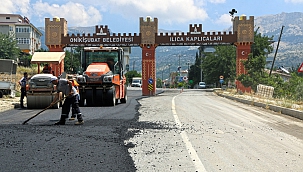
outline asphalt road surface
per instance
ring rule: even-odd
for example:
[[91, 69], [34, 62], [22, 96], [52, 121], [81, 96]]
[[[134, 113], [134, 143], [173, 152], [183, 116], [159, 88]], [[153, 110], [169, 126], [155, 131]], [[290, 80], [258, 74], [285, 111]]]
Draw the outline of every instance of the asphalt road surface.
[[207, 171], [211, 172], [216, 171], [254, 171], [258, 172], [263, 171], [291, 171], [296, 172], [303, 171], [303, 121], [290, 117], [262, 109], [232, 101], [218, 96], [211, 92], [206, 92], [206, 90], [184, 90], [183, 93], [176, 92], [165, 92], [157, 96], [146, 99], [138, 100], [141, 105], [139, 111], [140, 115], [138, 121], [141, 127], [139, 132], [134, 135], [129, 141], [137, 146], [129, 150], [138, 171], [200, 171]]
[[108, 172], [115, 171], [140, 171], [144, 172], [153, 171], [269, 171], [303, 171], [303, 124], [300, 120], [269, 111], [235, 102], [218, 96], [206, 90], [184, 90], [181, 94], [179, 89], [168, 90], [156, 96], [148, 97], [142, 97], [140, 88], [129, 88], [128, 93], [128, 100], [126, 104], [119, 104], [114, 107], [81, 107], [85, 122], [83, 126], [75, 126], [73, 121], [69, 121], [63, 126], [57, 126], [51, 125], [59, 119], [61, 109], [51, 109], [44, 112], [24, 125], [21, 123], [41, 110], [22, 110], [16, 109], [0, 113], [0, 153], [1, 171], [5, 172], [24, 171], [103, 171]]

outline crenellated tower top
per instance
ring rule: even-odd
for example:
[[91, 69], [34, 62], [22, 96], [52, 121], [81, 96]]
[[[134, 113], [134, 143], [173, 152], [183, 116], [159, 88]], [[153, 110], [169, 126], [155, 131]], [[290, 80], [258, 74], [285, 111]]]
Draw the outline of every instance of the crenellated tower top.
[[48, 47], [53, 46], [58, 46], [56, 45], [63, 46], [61, 43], [61, 37], [62, 33], [65, 37], [67, 34], [67, 22], [64, 18], [60, 18], [56, 17], [55, 19], [54, 17], [52, 21], [50, 21], [50, 18], [45, 18], [45, 43]]
[[232, 21], [233, 21], [233, 32], [237, 32], [237, 43], [253, 43], [254, 41], [254, 16], [250, 16], [249, 19], [244, 15], [240, 16], [236, 16]]
[[152, 19], [151, 17], [147, 17], [145, 21], [142, 16], [141, 18], [140, 16], [140, 26], [141, 40], [141, 44], [150, 44], [154, 45], [156, 41], [155, 38], [155, 36], [158, 32], [158, 19], [156, 18]]

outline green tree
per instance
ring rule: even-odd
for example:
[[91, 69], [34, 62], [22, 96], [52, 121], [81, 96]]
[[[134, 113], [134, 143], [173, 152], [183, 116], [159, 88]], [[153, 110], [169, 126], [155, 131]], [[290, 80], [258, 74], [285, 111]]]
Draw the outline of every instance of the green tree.
[[156, 84], [156, 88], [162, 88], [163, 86], [162, 79], [161, 78], [157, 78]]
[[215, 47], [215, 52], [211, 53], [204, 53], [205, 58], [204, 56], [203, 60], [202, 65], [204, 80], [207, 83], [215, 83], [219, 84], [219, 77], [222, 75], [224, 78], [225, 82], [230, 81], [234, 81], [236, 77], [236, 49], [234, 46], [228, 45], [219, 45]]
[[79, 69], [81, 69], [81, 63], [80, 61], [81, 57], [81, 53], [82, 47], [78, 47], [76, 48], [71, 48], [70, 50], [66, 50], [65, 53], [64, 66], [64, 70], [69, 73], [80, 73], [83, 72]]
[[267, 53], [271, 53], [273, 51], [273, 47], [269, 45], [271, 45], [273, 38], [273, 37], [264, 36], [259, 33], [258, 32], [258, 28], [254, 33], [254, 43], [251, 48], [252, 52], [250, 53], [247, 61], [243, 61], [243, 64], [247, 72], [247, 74], [243, 74], [239, 75], [237, 79], [246, 87], [251, 87], [253, 91], [256, 91], [257, 87], [258, 84], [262, 84], [266, 85], [273, 86], [277, 89], [282, 88], [281, 83], [283, 86], [283, 83], [281, 77], [277, 76], [269, 77], [268, 73], [265, 71], [266, 59], [266, 55]]
[[3, 59], [12, 59], [17, 60], [17, 59], [19, 56], [21, 51], [20, 50], [17, 46], [17, 42], [14, 38], [13, 36], [9, 36], [5, 34], [0, 33], [0, 58]]
[[131, 83], [133, 77], [141, 77], [141, 74], [134, 70], [135, 71], [128, 71], [125, 75], [126, 79], [126, 83], [127, 85]]
[[195, 63], [192, 65], [190, 67], [188, 80], [193, 81], [190, 84], [190, 85], [193, 89], [193, 86], [199, 82], [200, 82], [201, 78], [201, 57], [200, 59], [199, 55], [197, 51], [195, 59]]

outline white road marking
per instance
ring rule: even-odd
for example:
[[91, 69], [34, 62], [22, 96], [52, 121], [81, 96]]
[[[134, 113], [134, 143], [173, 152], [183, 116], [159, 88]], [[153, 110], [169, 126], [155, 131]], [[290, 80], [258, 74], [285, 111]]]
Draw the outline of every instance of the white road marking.
[[206, 172], [206, 170], [200, 159], [192, 145], [185, 131], [183, 130], [181, 130], [181, 126], [182, 126], [180, 121], [176, 112], [175, 105], [175, 95], [172, 100], [172, 111], [175, 121], [175, 122], [180, 130], [181, 131], [180, 134], [185, 144], [189, 155], [195, 167], [197, 172]]

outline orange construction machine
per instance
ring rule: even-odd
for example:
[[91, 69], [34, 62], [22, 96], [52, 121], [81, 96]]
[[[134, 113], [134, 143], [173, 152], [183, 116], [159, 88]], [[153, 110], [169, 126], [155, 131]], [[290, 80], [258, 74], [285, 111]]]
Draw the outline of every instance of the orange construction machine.
[[127, 93], [126, 78], [124, 74], [126, 72], [124, 69], [124, 55], [123, 48], [115, 47], [84, 47], [82, 55], [82, 67], [84, 71], [82, 75], [77, 75], [77, 81], [79, 85], [80, 101], [80, 106], [84, 106], [85, 102], [87, 106], [104, 105], [111, 106], [115, 106], [120, 99], [120, 103], [126, 103], [127, 99]]

